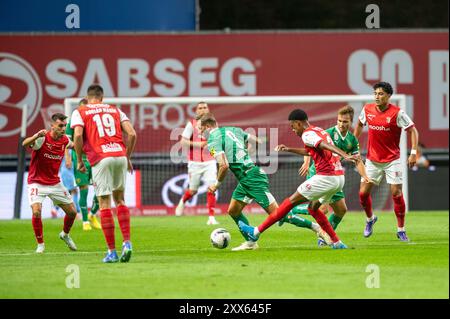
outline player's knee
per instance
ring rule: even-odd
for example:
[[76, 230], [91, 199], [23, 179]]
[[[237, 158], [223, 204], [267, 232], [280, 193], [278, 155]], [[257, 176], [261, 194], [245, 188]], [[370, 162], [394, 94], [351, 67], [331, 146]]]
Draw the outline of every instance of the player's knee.
[[312, 201], [314, 202], [310, 202], [308, 207], [314, 211], [315, 211], [320, 208], [321, 204], [319, 201]]
[[34, 218], [41, 218], [41, 210], [39, 209], [33, 209], [32, 213]]
[[397, 189], [392, 189], [391, 192], [393, 197], [398, 197], [402, 195], [402, 189], [400, 188], [401, 189], [395, 188]]
[[196, 195], [198, 191], [199, 190], [193, 190], [191, 189], [189, 190], [192, 196]]

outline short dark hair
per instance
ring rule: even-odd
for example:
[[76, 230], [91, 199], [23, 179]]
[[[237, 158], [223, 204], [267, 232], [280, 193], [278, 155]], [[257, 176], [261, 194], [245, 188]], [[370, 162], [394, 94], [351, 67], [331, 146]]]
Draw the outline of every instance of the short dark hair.
[[308, 120], [308, 118], [306, 112], [300, 109], [294, 109], [289, 115], [288, 120], [290, 121], [297, 120], [301, 121]]
[[341, 115], [349, 115], [352, 122], [353, 122], [354, 114], [354, 110], [350, 105], [346, 105], [338, 110], [338, 114]]
[[380, 88], [385, 92], [390, 95], [394, 94], [393, 93], [393, 89], [390, 83], [386, 82], [377, 82], [373, 87], [374, 91], [375, 90], [378, 88]]
[[202, 127], [204, 125], [216, 126], [217, 124], [217, 122], [215, 118], [212, 113], [205, 113], [200, 119]]
[[93, 84], [88, 87], [87, 92], [88, 97], [101, 98], [103, 98], [103, 89], [100, 85], [96, 84]]
[[88, 100], [85, 98], [84, 98], [80, 100], [78, 104], [79, 106], [88, 104]]
[[63, 121], [67, 119], [67, 116], [61, 113], [56, 113], [51, 116], [52, 122], [57, 122], [55, 121], [59, 120]]

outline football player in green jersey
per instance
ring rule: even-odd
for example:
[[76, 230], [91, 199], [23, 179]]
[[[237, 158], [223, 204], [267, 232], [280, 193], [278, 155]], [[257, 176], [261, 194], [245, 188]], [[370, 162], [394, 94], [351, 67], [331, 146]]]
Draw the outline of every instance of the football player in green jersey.
[[[71, 162], [67, 161], [68, 165], [73, 165], [74, 169], [75, 181], [80, 190], [79, 205], [81, 210], [83, 223], [83, 230], [87, 231], [92, 229], [92, 227], [96, 229], [101, 229], [100, 223], [96, 217], [96, 213], [99, 208], [98, 200], [94, 193], [94, 197], [91, 209], [91, 214], [88, 215], [87, 200], [88, 192], [88, 188], [92, 180], [92, 176], [91, 167], [89, 163], [85, 154], [83, 154], [83, 161], [87, 169], [85, 173], [78, 171], [76, 165], [77, 161], [77, 157], [75, 151], [72, 151]], [[74, 129], [70, 127], [71, 123], [70, 117], [66, 130], [66, 134], [73, 142]], [[79, 101], [79, 106], [87, 104], [87, 99], [83, 99]]]
[[[353, 155], [359, 155], [359, 143], [356, 137], [350, 131], [354, 115], [354, 110], [350, 105], [346, 105], [338, 110], [337, 125], [325, 130], [330, 136], [335, 146], [339, 148], [348, 154]], [[345, 195], [343, 191], [340, 191], [331, 198], [330, 205], [334, 212], [329, 216], [329, 221], [334, 230], [336, 229], [347, 211], [347, 208], [345, 200]], [[298, 215], [308, 215], [308, 204], [304, 203], [293, 208], [279, 223], [280, 226], [286, 222], [302, 227], [306, 227], [304, 221], [306, 219]], [[316, 171], [314, 163], [309, 156], [305, 156], [303, 165], [299, 168], [299, 174], [306, 177], [308, 179], [315, 175]], [[362, 161], [358, 161], [356, 168], [360, 172], [364, 172], [365, 176], [365, 168]], [[324, 204], [320, 209], [326, 213], [328, 210], [328, 204]], [[321, 246], [327, 245], [320, 237], [317, 244]]]
[[[254, 164], [248, 153], [248, 142], [251, 140], [261, 143], [260, 139], [245, 132], [241, 128], [235, 127], [218, 127], [217, 123], [212, 114], [205, 114], [201, 119], [200, 130], [208, 141], [208, 148], [211, 154], [217, 161], [219, 165], [216, 184], [209, 187], [208, 191], [214, 193], [218, 188], [224, 179], [229, 169], [233, 173], [239, 182], [233, 193], [227, 213], [232, 217], [237, 225], [240, 221], [248, 225], [249, 223], [247, 219], [242, 212], [245, 206], [255, 200], [269, 215], [279, 207], [269, 188], [269, 180], [264, 170]], [[258, 247], [256, 242], [250, 240], [246, 234], [241, 232], [246, 241], [239, 246], [232, 249], [233, 251], [246, 250], [252, 250]], [[322, 230], [318, 224], [312, 223], [313, 231], [317, 233], [325, 241], [331, 243], [329, 236]]]

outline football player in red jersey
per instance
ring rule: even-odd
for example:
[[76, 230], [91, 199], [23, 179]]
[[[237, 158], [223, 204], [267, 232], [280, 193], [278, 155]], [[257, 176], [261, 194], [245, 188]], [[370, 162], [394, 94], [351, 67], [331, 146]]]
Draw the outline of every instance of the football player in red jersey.
[[300, 136], [306, 148], [293, 148], [282, 145], [278, 145], [275, 150], [289, 152], [300, 155], [307, 155], [311, 156], [315, 163], [316, 171], [316, 175], [302, 183], [294, 193], [290, 197], [285, 199], [275, 212], [271, 213], [258, 227], [253, 227], [240, 222], [239, 225], [240, 230], [248, 235], [250, 239], [254, 241], [258, 240], [260, 234], [276, 222], [282, 218], [296, 205], [309, 201], [308, 211], [315, 219], [320, 226], [330, 237], [333, 243], [332, 248], [337, 249], [344, 249], [348, 247], [341, 242], [325, 215], [319, 208], [323, 204], [329, 202], [333, 195], [337, 192], [342, 190], [345, 182], [344, 172], [340, 161], [340, 157], [353, 162], [360, 161], [359, 156], [346, 154], [345, 152], [334, 146], [332, 139], [326, 131], [319, 127], [314, 126], [309, 123], [307, 115], [303, 110], [298, 109], [291, 112], [288, 118], [292, 129], [294, 133]]
[[75, 206], [69, 191], [62, 185], [58, 173], [66, 148], [72, 148], [72, 143], [64, 133], [67, 125], [65, 114], [57, 113], [52, 115], [51, 120], [51, 127], [50, 131], [43, 129], [32, 136], [25, 139], [21, 145], [32, 148], [32, 153], [28, 178], [28, 196], [32, 211], [32, 222], [33, 228], [38, 245], [36, 252], [43, 253], [45, 249], [43, 234], [43, 228], [41, 216], [42, 206], [42, 202], [47, 196], [52, 200], [54, 204], [62, 208], [65, 213], [63, 231], [58, 235], [67, 245], [72, 251], [77, 249], [75, 244], [69, 235], [69, 233], [77, 214]]
[[[81, 106], [72, 113], [71, 126], [74, 130], [74, 145], [77, 156], [77, 169], [81, 172], [86, 172], [86, 168], [81, 156], [84, 151], [92, 168], [92, 175], [95, 191], [99, 201], [101, 220], [101, 225], [108, 247], [108, 252], [102, 262], [109, 263], [118, 262], [119, 258], [116, 251], [114, 230], [115, 226], [111, 208], [111, 193], [117, 209], [117, 217], [123, 238], [121, 262], [127, 262], [131, 259], [132, 248], [130, 237], [130, 215], [129, 210], [125, 203], [124, 197], [127, 169], [132, 173], [133, 169], [131, 161], [131, 156], [136, 143], [136, 133], [127, 116], [118, 107], [102, 103], [103, 97], [103, 90], [100, 85], [92, 84], [87, 91], [88, 104]], [[122, 132], [126, 133], [127, 137], [125, 146]]]
[[364, 233], [365, 238], [371, 236], [373, 231], [373, 227], [377, 220], [377, 216], [373, 215], [372, 206], [371, 192], [374, 185], [379, 185], [384, 175], [386, 175], [386, 180], [390, 187], [391, 192], [394, 203], [394, 209], [397, 219], [397, 236], [401, 241], [408, 242], [409, 240], [405, 231], [405, 203], [402, 191], [402, 164], [400, 160], [400, 150], [399, 143], [402, 129], [410, 134], [412, 147], [410, 155], [408, 159], [408, 165], [411, 169], [415, 164], [417, 160], [417, 153], [419, 134], [413, 122], [407, 114], [397, 106], [388, 102], [393, 92], [393, 88], [388, 82], [380, 82], [373, 85], [374, 91], [375, 103], [367, 104], [364, 106], [359, 117], [359, 121], [353, 133], [358, 139], [361, 134], [364, 125], [368, 125], [368, 147], [366, 163], [365, 162], [367, 174], [373, 182], [369, 183], [361, 182], [359, 194], [361, 204], [365, 211], [367, 218]]

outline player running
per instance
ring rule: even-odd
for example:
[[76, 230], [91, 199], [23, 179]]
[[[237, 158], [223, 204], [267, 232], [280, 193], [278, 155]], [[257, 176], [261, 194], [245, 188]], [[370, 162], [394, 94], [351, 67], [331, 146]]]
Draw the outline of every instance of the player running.
[[70, 230], [74, 222], [77, 213], [72, 198], [68, 191], [62, 184], [58, 173], [66, 148], [70, 148], [73, 146], [71, 141], [64, 134], [67, 123], [65, 114], [56, 113], [51, 116], [51, 127], [50, 131], [43, 129], [32, 136], [25, 139], [21, 145], [32, 148], [32, 152], [28, 180], [28, 197], [32, 212], [32, 222], [33, 228], [38, 245], [35, 253], [43, 253], [45, 249], [43, 234], [43, 228], [41, 216], [42, 207], [42, 203], [47, 196], [52, 200], [54, 204], [59, 206], [65, 213], [63, 230], [60, 232], [59, 236], [67, 245], [72, 250], [77, 250], [77, 247], [69, 235]]
[[[66, 157], [66, 161], [68, 166], [73, 170], [74, 179], [76, 183], [80, 190], [79, 203], [79, 207], [81, 211], [82, 215], [83, 227], [82, 225], [84, 231], [88, 231], [92, 229], [92, 227], [96, 229], [101, 229], [101, 226], [97, 219], [95, 214], [98, 210], [99, 206], [97, 197], [94, 193], [93, 201], [90, 214], [88, 214], [87, 201], [89, 186], [91, 183], [92, 177], [92, 173], [91, 166], [87, 158], [85, 153], [83, 153], [82, 159], [86, 168], [86, 172], [81, 172], [77, 169], [76, 165], [77, 161], [77, 156], [75, 151], [72, 151], [70, 157]], [[71, 126], [71, 121], [70, 118], [66, 130], [66, 135], [73, 141], [74, 130]], [[78, 106], [86, 105], [89, 102], [85, 99], [81, 99]]]
[[[199, 102], [196, 107], [196, 117], [188, 122], [183, 132], [181, 141], [182, 145], [189, 147], [188, 160], [188, 165], [189, 187], [184, 193], [175, 211], [176, 216], [182, 216], [185, 204], [185, 203], [193, 197], [198, 191], [202, 177], [207, 185], [207, 186], [211, 186], [216, 183], [217, 167], [216, 161], [209, 153], [207, 149], [207, 141], [200, 133], [198, 125], [199, 120], [204, 114], [209, 113], [209, 109], [207, 103], [203, 102]], [[209, 225], [214, 225], [219, 224], [214, 216], [215, 212], [216, 198], [215, 193], [207, 192], [207, 205], [209, 217], [207, 223]]]
[[310, 201], [308, 209], [309, 213], [318, 223], [321, 227], [330, 237], [332, 241], [332, 248], [337, 249], [348, 248], [339, 238], [335, 232], [324, 214], [320, 209], [321, 204], [329, 202], [333, 195], [342, 190], [345, 180], [343, 169], [339, 157], [340, 156], [346, 160], [354, 162], [359, 161], [357, 156], [347, 154], [335, 146], [328, 133], [319, 127], [313, 126], [309, 124], [307, 115], [303, 110], [297, 109], [290, 113], [288, 118], [292, 129], [297, 135], [301, 137], [305, 145], [305, 148], [290, 148], [283, 145], [278, 145], [276, 150], [289, 152], [301, 155], [310, 155], [315, 163], [317, 174], [300, 185], [296, 192], [284, 200], [278, 209], [267, 217], [265, 221], [257, 227], [253, 227], [241, 222], [238, 224], [240, 229], [253, 241], [257, 241], [261, 233], [286, 215], [295, 206], [304, 202]]
[[[87, 94], [88, 104], [81, 106], [72, 113], [71, 126], [74, 130], [74, 144], [77, 156], [77, 169], [81, 172], [87, 172], [82, 156], [83, 150], [86, 154], [89, 162], [92, 166], [92, 175], [96, 194], [99, 200], [101, 219], [101, 225], [108, 247], [108, 252], [102, 262], [111, 263], [120, 261], [115, 247], [114, 220], [111, 209], [111, 193], [117, 209], [117, 217], [123, 238], [121, 262], [127, 262], [131, 259], [132, 248], [130, 237], [130, 216], [129, 209], [125, 204], [124, 195], [127, 170], [133, 172], [133, 167], [130, 159], [136, 143], [136, 133], [127, 116], [117, 107], [102, 103], [103, 97], [103, 90], [101, 86], [96, 84], [89, 86]], [[126, 133], [127, 137], [126, 148], [123, 140], [122, 131]]]
[[[233, 127], [218, 127], [216, 120], [211, 114], [206, 114], [201, 119], [201, 132], [208, 137], [208, 148], [211, 154], [217, 161], [219, 165], [219, 170], [217, 176], [217, 182], [213, 185], [209, 187], [209, 192], [214, 193], [223, 181], [230, 169], [239, 182], [233, 193], [227, 212], [232, 217], [236, 224], [241, 224], [249, 225], [248, 220], [242, 212], [245, 206], [254, 200], [269, 214], [273, 213], [279, 206], [269, 189], [269, 181], [265, 171], [254, 164], [249, 155], [247, 145], [250, 139], [260, 143], [259, 139], [245, 132], [241, 128]], [[234, 251], [258, 249], [257, 243], [243, 231], [240, 231], [246, 241], [239, 246], [232, 249]], [[327, 241], [331, 241], [328, 236], [316, 223], [315, 228], [316, 232]]]
[[358, 139], [361, 134], [364, 125], [368, 125], [368, 147], [366, 163], [367, 174], [373, 182], [368, 184], [361, 181], [359, 195], [361, 205], [364, 209], [367, 217], [366, 224], [364, 231], [364, 236], [368, 237], [372, 235], [374, 225], [378, 218], [373, 214], [372, 207], [371, 191], [374, 185], [379, 185], [384, 175], [386, 175], [386, 180], [390, 187], [391, 192], [394, 203], [394, 211], [397, 218], [397, 238], [402, 241], [409, 242], [405, 229], [405, 202], [403, 197], [402, 188], [403, 179], [402, 174], [402, 164], [400, 160], [400, 149], [399, 144], [402, 129], [410, 133], [412, 149], [408, 161], [408, 165], [411, 169], [416, 164], [419, 134], [412, 121], [406, 113], [397, 106], [388, 102], [393, 92], [392, 86], [386, 82], [380, 82], [373, 85], [374, 91], [375, 103], [367, 104], [364, 106], [359, 117], [359, 121], [353, 133]]
[[[354, 111], [350, 104], [338, 109], [337, 124], [329, 129], [325, 130], [330, 136], [334, 145], [346, 153], [352, 155], [360, 155], [359, 143], [357, 139], [350, 130], [354, 115]], [[329, 205], [333, 209], [333, 213], [328, 217], [329, 222], [335, 231], [347, 211], [344, 193], [342, 189], [332, 196]], [[308, 215], [308, 204], [300, 204], [292, 209], [284, 218], [279, 221], [279, 226], [286, 222], [299, 226], [308, 227], [308, 221], [297, 214]], [[301, 176], [307, 175], [307, 180], [316, 175], [316, 167], [310, 156], [304, 156], [304, 162], [299, 171]], [[363, 162], [358, 160], [356, 167], [360, 175], [368, 179]], [[328, 212], [328, 204], [324, 204], [320, 208], [323, 212]], [[327, 244], [319, 237], [318, 242], [319, 247]]]

